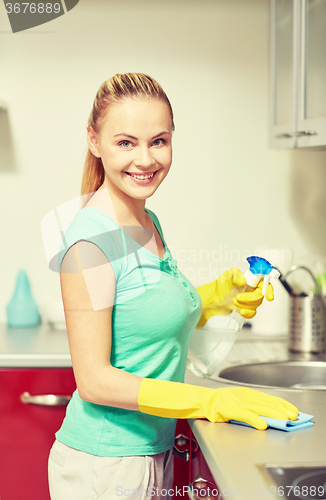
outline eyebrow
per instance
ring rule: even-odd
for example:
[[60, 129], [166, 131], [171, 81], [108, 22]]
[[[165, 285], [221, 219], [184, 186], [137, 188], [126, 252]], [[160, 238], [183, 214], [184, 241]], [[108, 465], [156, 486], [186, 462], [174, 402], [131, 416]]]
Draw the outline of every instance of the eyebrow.
[[[127, 134], [123, 133], [119, 133], [113, 136], [115, 137], [122, 136], [130, 138], [134, 140], [138, 140], [138, 138], [134, 136]], [[151, 138], [151, 140], [153, 140], [164, 134], [168, 134], [171, 135], [170, 132], [166, 131], [163, 131], [156, 135]]]

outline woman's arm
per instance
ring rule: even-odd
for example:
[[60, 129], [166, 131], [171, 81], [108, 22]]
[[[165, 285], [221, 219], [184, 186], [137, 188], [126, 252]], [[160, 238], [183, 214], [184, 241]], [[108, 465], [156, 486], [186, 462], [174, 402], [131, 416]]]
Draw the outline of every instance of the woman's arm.
[[137, 399], [140, 385], [142, 378], [114, 367], [110, 364], [111, 342], [111, 323], [112, 309], [115, 292], [115, 275], [111, 265], [97, 245], [82, 240], [70, 248], [63, 260], [60, 275], [62, 296], [65, 313], [69, 344], [73, 368], [79, 395], [84, 400], [89, 402], [132, 410], [139, 410]]

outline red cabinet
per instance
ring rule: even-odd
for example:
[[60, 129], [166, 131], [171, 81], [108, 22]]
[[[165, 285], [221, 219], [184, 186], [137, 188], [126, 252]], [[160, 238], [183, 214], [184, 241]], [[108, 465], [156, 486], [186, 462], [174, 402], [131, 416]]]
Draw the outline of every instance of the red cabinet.
[[[76, 386], [72, 368], [1, 368], [0, 374], [0, 500], [49, 500], [47, 473], [47, 465], [49, 452], [55, 438], [54, 434], [60, 427], [65, 415], [66, 405]], [[55, 398], [47, 395], [62, 396], [64, 398]]]
[[191, 478], [190, 456], [191, 452], [190, 445], [190, 436], [192, 432], [187, 421], [188, 420], [181, 420], [181, 419], [177, 421], [176, 432], [176, 440], [174, 450], [174, 491], [178, 490], [185, 491], [183, 488], [189, 485]]
[[[60, 427], [64, 418], [67, 404], [76, 387], [72, 368], [0, 368], [0, 500], [50, 500], [48, 488], [48, 477], [47, 468], [49, 452], [55, 439], [55, 433]], [[176, 436], [185, 436], [178, 439], [177, 447], [179, 452], [175, 451], [174, 462], [174, 489], [184, 493], [181, 498], [188, 498], [187, 487], [193, 480], [200, 476], [210, 481], [214, 481], [203, 456], [199, 449], [191, 430], [186, 420], [177, 420]]]
[[[178, 420], [176, 431], [176, 443], [174, 453], [174, 492], [178, 491], [178, 496], [185, 499], [190, 498], [194, 500], [202, 498], [206, 498], [210, 500], [221, 500], [216, 484], [204, 457], [191, 430], [187, 420]], [[189, 491], [192, 485], [193, 491]]]

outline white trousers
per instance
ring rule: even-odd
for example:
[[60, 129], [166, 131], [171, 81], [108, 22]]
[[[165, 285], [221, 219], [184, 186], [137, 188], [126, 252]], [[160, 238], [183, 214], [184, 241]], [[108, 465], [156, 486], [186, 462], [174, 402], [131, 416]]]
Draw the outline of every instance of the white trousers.
[[102, 457], [89, 454], [69, 447], [56, 440], [53, 445], [49, 457], [48, 467], [49, 477], [49, 484], [51, 500], [110, 500], [115, 498], [124, 500], [128, 499], [147, 500], [170, 500], [173, 496], [173, 457], [172, 450], [154, 455], [123, 457]]

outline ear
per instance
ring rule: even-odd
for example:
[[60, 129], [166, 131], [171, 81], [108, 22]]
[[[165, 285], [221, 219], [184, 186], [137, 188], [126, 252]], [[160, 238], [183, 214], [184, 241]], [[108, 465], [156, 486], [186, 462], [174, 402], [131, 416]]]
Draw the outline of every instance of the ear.
[[98, 145], [98, 137], [97, 135], [91, 126], [89, 125], [87, 129], [87, 140], [89, 148], [92, 153], [95, 157], [100, 158], [101, 156], [99, 152]]

